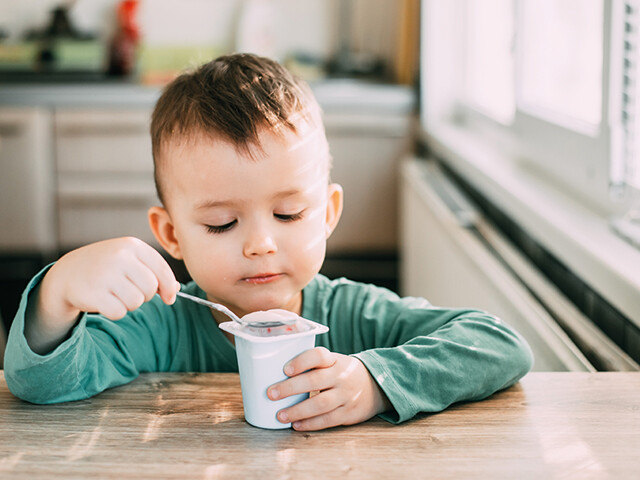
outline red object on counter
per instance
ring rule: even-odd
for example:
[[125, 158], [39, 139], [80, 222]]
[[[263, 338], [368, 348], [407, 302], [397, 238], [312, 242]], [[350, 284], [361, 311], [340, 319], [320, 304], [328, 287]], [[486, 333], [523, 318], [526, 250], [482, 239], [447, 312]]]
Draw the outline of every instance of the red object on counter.
[[111, 44], [109, 74], [123, 76], [130, 75], [135, 69], [137, 57], [137, 48], [140, 37], [140, 31], [137, 22], [137, 12], [139, 4], [138, 0], [122, 0], [117, 7], [117, 28]]
[[120, 27], [133, 41], [138, 42], [140, 35], [139, 26], [138, 26], [136, 17], [139, 4], [138, 0], [122, 0], [118, 6], [117, 12], [118, 22]]

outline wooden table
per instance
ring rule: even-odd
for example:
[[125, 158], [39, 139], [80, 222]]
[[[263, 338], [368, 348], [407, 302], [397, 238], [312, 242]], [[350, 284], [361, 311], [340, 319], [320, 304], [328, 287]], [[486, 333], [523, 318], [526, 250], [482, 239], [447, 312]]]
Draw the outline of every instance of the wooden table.
[[481, 402], [457, 405], [439, 414], [423, 414], [397, 427], [376, 418], [360, 425], [309, 433], [261, 430], [246, 424], [243, 415], [238, 374], [145, 374], [131, 384], [110, 390], [86, 401], [39, 407], [20, 401], [10, 394], [0, 371], [0, 479], [23, 478], [167, 478], [237, 479], [350, 478], [374, 479], [379, 478], [500, 478], [517, 479], [580, 478], [611, 479], [640, 478], [640, 373], [531, 373], [515, 386]]

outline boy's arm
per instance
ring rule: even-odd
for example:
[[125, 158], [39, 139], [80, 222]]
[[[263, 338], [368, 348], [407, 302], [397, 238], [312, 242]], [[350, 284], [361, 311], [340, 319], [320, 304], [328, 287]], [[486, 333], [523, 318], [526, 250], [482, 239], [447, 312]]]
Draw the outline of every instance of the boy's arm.
[[[5, 376], [10, 389], [18, 396], [32, 402], [47, 403], [88, 397], [111, 386], [124, 383], [137, 376], [136, 364], [126, 341], [128, 335], [143, 343], [150, 339], [135, 323], [129, 323], [126, 330], [110, 321], [130, 317], [130, 313], [160, 294], [164, 303], [173, 303], [179, 286], [168, 265], [157, 251], [138, 239], [127, 237], [97, 242], [70, 252], [32, 281], [23, 297], [11, 330], [5, 355]], [[91, 336], [85, 327], [88, 316], [96, 323]], [[89, 315], [85, 312], [96, 312], [103, 316]]]
[[18, 397], [29, 402], [43, 404], [84, 399], [90, 396], [84, 389], [79, 379], [80, 363], [83, 348], [82, 345], [87, 339], [84, 334], [86, 327], [86, 316], [82, 315], [75, 326], [65, 335], [66, 339], [51, 351], [41, 355], [32, 349], [25, 334], [28, 312], [33, 315], [37, 298], [36, 294], [40, 287], [44, 276], [52, 266], [48, 266], [30, 281], [23, 294], [16, 314], [10, 328], [4, 362], [6, 382], [11, 392]]
[[[481, 400], [500, 390], [512, 385], [529, 371], [533, 362], [533, 357], [526, 341], [501, 321], [482, 312], [458, 310], [430, 309], [423, 318], [424, 327], [415, 329], [415, 337], [395, 347], [387, 348], [372, 348], [354, 355], [362, 361], [394, 407], [394, 410], [381, 416], [395, 424], [408, 419], [420, 412], [438, 412], [457, 402]], [[446, 323], [432, 331], [427, 325], [439, 324], [446, 319]]]
[[40, 284], [49, 267], [32, 279], [24, 293], [10, 331], [5, 354], [5, 377], [10, 390], [18, 397], [33, 403], [43, 404], [85, 399], [111, 387], [123, 384], [135, 379], [140, 371], [153, 371], [167, 368], [172, 337], [171, 325], [175, 324], [168, 317], [176, 314], [157, 297], [135, 312], [129, 314], [122, 320], [114, 322], [98, 315], [82, 314], [63, 342], [52, 351], [41, 355], [31, 349], [24, 334], [26, 313], [35, 299], [33, 294]]
[[24, 334], [27, 341], [28, 345], [33, 352], [43, 355], [54, 350], [58, 346], [69, 337], [72, 329], [80, 320], [82, 316], [80, 311], [69, 312], [63, 320], [56, 321], [54, 316], [47, 312], [46, 313], [47, 305], [43, 298], [47, 296], [42, 294], [42, 283], [47, 281], [46, 275], [42, 282], [38, 283], [32, 291], [29, 298], [33, 299], [27, 303], [24, 315]]
[[[481, 311], [456, 309], [434, 308], [422, 299], [407, 298], [401, 299], [386, 290], [367, 287], [354, 294], [347, 289], [336, 293], [334, 300], [346, 306], [350, 301], [351, 307], [344, 309], [334, 309], [330, 315], [330, 349], [342, 353], [361, 352], [354, 354], [367, 368], [393, 406], [393, 410], [380, 416], [393, 423], [405, 421], [420, 412], [438, 412], [455, 402], [479, 400], [513, 384], [529, 371], [533, 362], [531, 350], [525, 340], [501, 320]], [[345, 295], [344, 301], [340, 302], [340, 295]]]

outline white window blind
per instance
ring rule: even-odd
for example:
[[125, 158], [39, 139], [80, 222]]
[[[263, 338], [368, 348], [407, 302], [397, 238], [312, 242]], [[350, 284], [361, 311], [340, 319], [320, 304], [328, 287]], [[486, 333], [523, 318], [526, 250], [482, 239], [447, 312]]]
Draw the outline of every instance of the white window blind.
[[613, 183], [622, 183], [640, 190], [640, 43], [640, 0], [626, 0], [624, 7], [624, 29], [622, 37], [623, 49], [622, 83], [621, 92], [622, 96], [621, 107], [621, 122], [623, 131], [622, 148], [612, 160], [614, 164], [612, 178]]
[[[621, 50], [619, 84], [614, 86], [612, 93], [617, 91], [620, 96], [615, 103], [621, 107], [613, 112], [612, 129], [616, 133], [613, 137], [610, 167], [611, 192], [613, 196], [623, 198], [628, 191], [637, 194], [640, 190], [640, 45], [640, 0], [624, 0], [621, 14], [612, 21], [619, 23], [612, 27], [622, 29], [622, 34], [614, 37], [619, 45], [614, 44], [613, 49]], [[640, 205], [636, 205], [624, 214], [613, 218], [611, 222], [614, 231], [634, 245], [640, 247]]]

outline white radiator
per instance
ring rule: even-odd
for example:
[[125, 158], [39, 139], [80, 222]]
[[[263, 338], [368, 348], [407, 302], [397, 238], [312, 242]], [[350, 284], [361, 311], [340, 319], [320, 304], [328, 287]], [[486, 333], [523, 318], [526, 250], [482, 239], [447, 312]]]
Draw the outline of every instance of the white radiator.
[[597, 351], [599, 363], [605, 365], [608, 370], [635, 370], [639, 367], [604, 334], [596, 328], [501, 235], [476, 211], [474, 207], [434, 163], [411, 159], [402, 164], [401, 187], [401, 294], [421, 296], [438, 306], [479, 308], [496, 315], [519, 331], [531, 345], [535, 358], [534, 371], [591, 371], [596, 370], [572, 339], [592, 353]]

